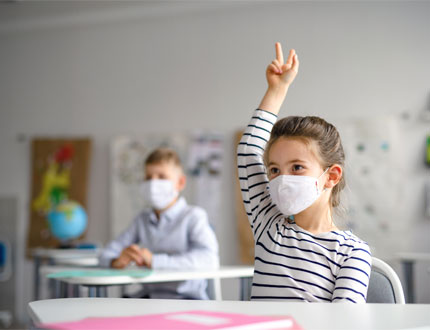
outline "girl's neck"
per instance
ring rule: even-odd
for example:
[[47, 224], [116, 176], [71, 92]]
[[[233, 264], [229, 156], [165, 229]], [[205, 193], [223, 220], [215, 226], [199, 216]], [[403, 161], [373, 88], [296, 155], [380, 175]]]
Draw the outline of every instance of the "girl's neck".
[[305, 230], [313, 234], [318, 234], [334, 230], [338, 230], [333, 221], [332, 212], [329, 204], [327, 200], [327, 203], [315, 203], [307, 209], [294, 216], [294, 220], [296, 224]]

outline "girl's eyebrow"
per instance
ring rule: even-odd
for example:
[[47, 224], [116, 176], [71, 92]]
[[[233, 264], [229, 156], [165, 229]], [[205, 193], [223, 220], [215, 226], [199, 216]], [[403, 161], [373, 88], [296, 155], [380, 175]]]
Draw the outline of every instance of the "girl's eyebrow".
[[[305, 160], [301, 159], [294, 159], [289, 161], [288, 161], [284, 164], [297, 163], [309, 163]], [[270, 162], [269, 162], [268, 166], [275, 165], [279, 165], [276, 162], [272, 161]]]
[[307, 163], [307, 161], [302, 159], [296, 159], [286, 162], [286, 164], [293, 163]]

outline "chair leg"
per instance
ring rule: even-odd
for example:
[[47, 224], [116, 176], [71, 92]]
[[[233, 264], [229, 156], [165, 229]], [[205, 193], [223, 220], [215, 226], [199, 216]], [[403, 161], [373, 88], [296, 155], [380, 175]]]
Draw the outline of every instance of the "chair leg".
[[415, 299], [414, 294], [414, 285], [413, 270], [414, 262], [412, 261], [403, 261], [403, 269], [405, 278], [406, 286], [406, 302], [409, 303], [414, 303]]

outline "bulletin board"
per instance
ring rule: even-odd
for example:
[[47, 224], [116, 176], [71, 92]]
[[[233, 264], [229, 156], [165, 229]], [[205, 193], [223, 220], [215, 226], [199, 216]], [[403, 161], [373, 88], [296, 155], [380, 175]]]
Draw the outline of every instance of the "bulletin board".
[[[87, 211], [87, 192], [91, 151], [91, 140], [88, 138], [72, 139], [62, 138], [55, 139], [47, 138], [34, 138], [31, 144], [31, 198], [29, 214], [29, 224], [27, 236], [27, 256], [30, 256], [30, 249], [37, 247], [54, 248], [59, 247], [60, 242], [51, 235], [46, 217], [46, 213], [50, 208], [52, 188], [61, 191], [66, 191], [69, 198], [77, 202]], [[81, 237], [85, 237], [85, 232]]]
[[396, 237], [407, 228], [408, 221], [399, 221], [403, 202], [401, 184], [402, 173], [398, 159], [402, 147], [399, 128], [399, 120], [394, 116], [387, 116], [373, 116], [370, 120], [366, 118], [352, 118], [338, 125], [346, 155], [346, 163], [345, 174], [347, 186], [342, 197], [347, 211], [346, 218], [346, 227], [362, 239], [369, 243], [373, 254], [382, 258], [390, 258], [392, 251], [397, 251], [403, 248]]

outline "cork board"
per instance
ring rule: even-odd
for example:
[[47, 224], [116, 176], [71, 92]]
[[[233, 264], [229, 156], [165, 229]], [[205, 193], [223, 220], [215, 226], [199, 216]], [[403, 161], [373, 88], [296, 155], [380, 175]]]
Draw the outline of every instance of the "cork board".
[[[254, 239], [248, 219], [244, 206], [241, 193], [239, 181], [237, 173], [237, 162], [236, 165], [236, 203], [236, 216], [238, 229], [239, 241], [239, 247], [240, 259], [242, 263], [247, 264], [254, 264]], [[235, 146], [237, 146], [240, 141], [243, 131], [238, 131], [235, 135]]]
[[[46, 218], [46, 212], [48, 212], [51, 206], [52, 196], [59, 198], [66, 195], [69, 199], [78, 202], [88, 213], [87, 202], [87, 189], [89, 173], [91, 146], [91, 140], [88, 138], [74, 139], [64, 139], [36, 138], [32, 140], [31, 149], [31, 200], [29, 207], [29, 229], [27, 235], [27, 249], [26, 254], [30, 257], [30, 249], [37, 247], [52, 248], [60, 247], [60, 242], [51, 235]], [[79, 239], [85, 237], [84, 232]]]

